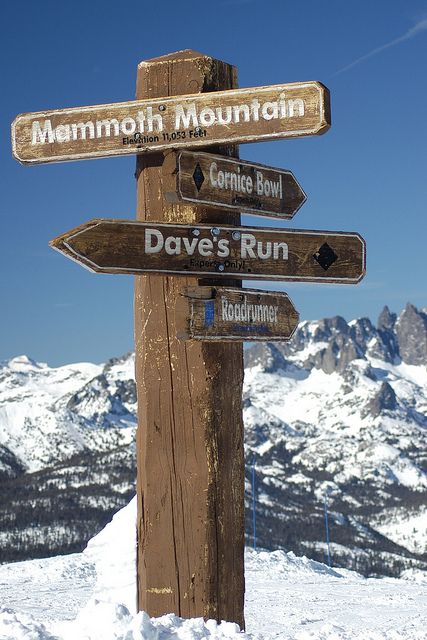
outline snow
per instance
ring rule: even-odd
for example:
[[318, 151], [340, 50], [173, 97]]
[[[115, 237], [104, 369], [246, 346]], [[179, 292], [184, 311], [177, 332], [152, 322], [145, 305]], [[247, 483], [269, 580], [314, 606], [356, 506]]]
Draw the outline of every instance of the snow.
[[[94, 588], [94, 596], [113, 602], [118, 601], [125, 605], [132, 614], [136, 614], [136, 586], [135, 579], [136, 555], [136, 496], [126, 508], [119, 511], [100, 533], [90, 540], [83, 554], [86, 560], [96, 566], [96, 574], [97, 578]], [[111, 549], [112, 553], [106, 553], [106, 549]], [[116, 569], [120, 561], [120, 571]]]
[[384, 522], [375, 527], [377, 531], [386, 536], [396, 543], [404, 546], [413, 552], [420, 553], [427, 553], [427, 507], [418, 512], [410, 513], [403, 511], [400, 513], [396, 512], [390, 515], [390, 521]]
[[242, 631], [232, 622], [205, 621], [201, 618], [185, 620], [172, 613], [153, 619], [145, 612], [135, 613], [136, 503], [135, 498], [125, 509], [121, 510], [105, 528], [91, 540], [83, 553], [0, 566], [0, 640], [350, 640], [427, 640], [427, 575], [419, 571], [407, 570], [401, 579], [367, 579], [352, 571], [330, 568], [323, 564], [289, 553], [247, 549], [245, 557], [246, 591], [245, 613], [246, 630]]
[[133, 352], [115, 362], [112, 366], [111, 364], [110, 371], [116, 379], [133, 379], [135, 375], [135, 358]]
[[415, 385], [421, 387], [427, 387], [427, 367], [418, 365], [412, 365], [401, 362], [400, 364], [396, 365], [373, 358], [371, 360], [373, 366], [384, 369], [396, 379], [406, 379], [411, 381]]
[[355, 458], [356, 464], [347, 470], [348, 478], [352, 477], [357, 477], [361, 479], [367, 475], [367, 469], [373, 469], [384, 476], [390, 482], [398, 482], [402, 485], [408, 487], [418, 490], [427, 487], [427, 475], [409, 460], [403, 457], [398, 449], [390, 445], [383, 443], [373, 443], [366, 446], [358, 452]]
[[[310, 342], [304, 349], [300, 350], [294, 358], [296, 360], [303, 362], [311, 356], [315, 356], [319, 352], [328, 347], [328, 342], [324, 341], [320, 341], [318, 342]], [[315, 332], [311, 327], [308, 334], [313, 336]]]

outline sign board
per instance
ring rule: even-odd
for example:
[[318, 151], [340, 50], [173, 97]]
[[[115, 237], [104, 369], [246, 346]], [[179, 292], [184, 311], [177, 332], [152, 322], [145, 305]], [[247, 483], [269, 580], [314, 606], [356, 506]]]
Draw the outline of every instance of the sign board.
[[299, 315], [286, 293], [260, 291], [256, 290], [210, 286], [188, 287], [177, 304], [176, 314], [177, 338], [216, 341], [258, 341], [262, 340], [275, 341], [289, 340], [298, 325]]
[[188, 225], [105, 219], [94, 219], [50, 241], [51, 246], [95, 272], [132, 274], [150, 273], [183, 275], [226, 276], [241, 279], [264, 279], [319, 282], [356, 283], [363, 278], [365, 271], [365, 243], [359, 234], [354, 233], [223, 226], [216, 226], [204, 224]]
[[194, 147], [215, 144], [230, 144], [320, 134], [330, 127], [329, 90], [318, 82], [306, 82], [213, 92], [55, 110], [18, 115], [12, 124], [12, 145], [14, 157], [24, 164], [42, 163], [121, 155], [190, 146]]
[[247, 213], [291, 219], [306, 200], [306, 195], [290, 171], [268, 167], [250, 162], [207, 153], [184, 151], [173, 151], [165, 157], [162, 174], [163, 194], [168, 202], [187, 202], [240, 210]]

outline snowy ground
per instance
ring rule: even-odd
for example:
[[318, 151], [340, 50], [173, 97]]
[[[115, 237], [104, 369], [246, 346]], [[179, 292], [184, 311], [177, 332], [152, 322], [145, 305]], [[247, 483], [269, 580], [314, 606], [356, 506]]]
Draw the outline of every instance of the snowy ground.
[[246, 632], [240, 632], [235, 624], [206, 622], [201, 619], [183, 620], [171, 614], [152, 620], [145, 613], [135, 613], [135, 500], [118, 514], [108, 526], [90, 542], [84, 553], [0, 566], [0, 640], [218, 640], [427, 640], [427, 575], [407, 572], [405, 579], [366, 579], [350, 571], [330, 569], [322, 564], [281, 552], [258, 552], [248, 549], [246, 553]]

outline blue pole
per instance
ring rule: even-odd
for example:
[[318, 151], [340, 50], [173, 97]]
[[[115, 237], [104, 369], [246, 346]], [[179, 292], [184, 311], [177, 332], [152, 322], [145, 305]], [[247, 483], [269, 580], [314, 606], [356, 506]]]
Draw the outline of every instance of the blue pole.
[[256, 489], [255, 466], [255, 455], [252, 462], [252, 496], [253, 518], [253, 548], [256, 549]]
[[328, 515], [327, 494], [325, 494], [324, 508], [325, 514], [325, 521], [326, 535], [327, 547], [328, 565], [330, 569], [331, 567], [330, 546], [329, 532]]

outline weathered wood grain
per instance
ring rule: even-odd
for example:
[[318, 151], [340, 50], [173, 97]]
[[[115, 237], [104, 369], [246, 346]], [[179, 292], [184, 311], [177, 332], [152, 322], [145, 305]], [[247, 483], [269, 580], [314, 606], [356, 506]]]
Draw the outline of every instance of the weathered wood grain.
[[186, 287], [177, 303], [176, 314], [177, 337], [184, 340], [239, 341], [288, 341], [298, 325], [299, 315], [286, 293], [212, 286]]
[[[244, 596], [244, 470], [242, 409], [243, 357], [242, 344], [183, 342], [176, 338], [175, 307], [184, 287], [198, 284], [195, 277], [140, 276], [135, 279], [135, 336], [138, 409], [137, 455], [138, 463], [137, 493], [138, 499], [138, 606], [153, 616], [173, 612], [183, 617], [200, 617], [230, 620], [244, 626], [243, 606]], [[138, 71], [137, 97], [147, 99], [163, 96], [234, 88], [237, 82], [235, 68], [224, 63], [190, 50], [140, 63]], [[137, 215], [139, 220], [194, 224], [202, 220], [216, 222], [214, 210], [206, 207], [171, 205], [162, 196], [162, 154], [141, 154], [137, 160]], [[231, 222], [239, 225], [239, 215], [232, 214]], [[223, 148], [222, 153], [234, 153], [234, 148]]]
[[213, 154], [185, 151], [172, 151], [166, 155], [163, 165], [163, 185], [165, 198], [170, 202], [189, 202], [197, 204], [206, 204], [219, 207], [223, 210], [229, 208], [252, 214], [291, 219], [306, 200], [306, 196], [291, 171], [260, 165], [252, 162], [227, 158]]
[[[183, 95], [167, 96], [167, 87], [159, 87], [162, 97], [151, 92], [149, 98], [133, 101], [19, 114], [12, 124], [12, 150], [15, 158], [25, 164], [54, 162], [138, 153], [184, 147], [202, 147], [215, 144], [231, 144], [321, 134], [330, 127], [329, 91], [320, 82], [306, 82]], [[194, 87], [189, 83], [187, 90]]]
[[50, 241], [52, 246], [95, 272], [132, 274], [149, 273], [203, 276], [298, 281], [357, 284], [365, 275], [365, 242], [359, 234], [347, 232], [282, 229], [198, 224], [167, 224], [105, 219], [95, 219]]

